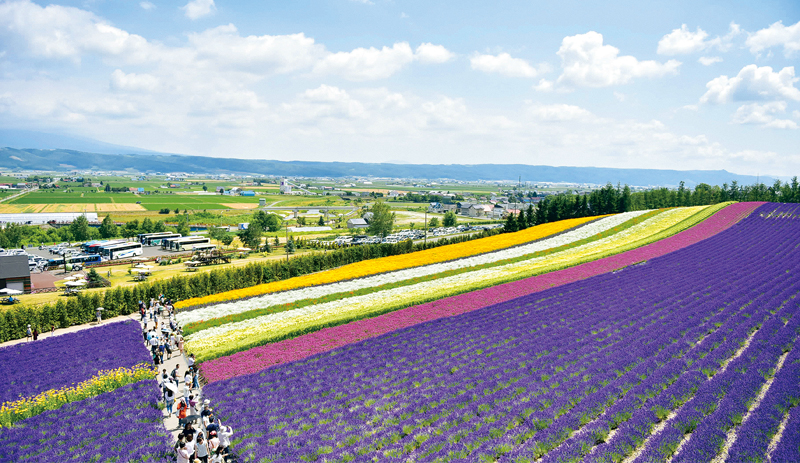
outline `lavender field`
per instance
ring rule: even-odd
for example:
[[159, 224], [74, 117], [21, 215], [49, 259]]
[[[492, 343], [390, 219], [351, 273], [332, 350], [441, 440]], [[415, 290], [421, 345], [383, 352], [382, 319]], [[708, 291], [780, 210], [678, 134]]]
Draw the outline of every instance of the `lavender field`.
[[53, 410], [28, 419], [0, 432], [0, 462], [39, 462], [43, 463], [62, 462], [169, 462], [175, 459], [170, 453], [172, 441], [162, 423], [162, 414], [158, 406], [160, 391], [155, 379], [140, 382], [88, 399], [68, 404], [57, 410]]
[[110, 370], [122, 367], [131, 367], [139, 363], [148, 362], [152, 360], [147, 350], [142, 347], [142, 338], [140, 324], [132, 320], [102, 325], [92, 329], [51, 337], [41, 340], [0, 348], [0, 369], [3, 373], [0, 377], [0, 403], [34, 395], [47, 390], [79, 383], [92, 377], [102, 370]]
[[216, 403], [221, 419], [238, 431], [233, 449], [245, 461], [550, 461], [725, 461], [800, 461], [798, 430], [800, 358], [795, 347], [800, 326], [797, 295], [800, 290], [800, 208], [795, 205], [765, 204], [737, 225], [702, 242], [647, 262], [454, 317], [428, 322], [259, 373], [214, 383], [204, 389]]

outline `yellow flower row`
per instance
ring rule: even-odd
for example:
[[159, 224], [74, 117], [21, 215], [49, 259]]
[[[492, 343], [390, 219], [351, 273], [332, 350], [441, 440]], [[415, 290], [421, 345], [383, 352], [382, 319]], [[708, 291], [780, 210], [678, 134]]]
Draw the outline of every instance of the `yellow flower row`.
[[74, 386], [66, 386], [59, 389], [51, 389], [30, 397], [3, 403], [0, 407], [0, 427], [8, 427], [18, 421], [43, 413], [44, 411], [57, 409], [67, 403], [81, 400], [114, 390], [126, 385], [153, 378], [158, 372], [153, 366], [142, 363], [129, 368], [123, 367], [112, 370], [102, 370], [96, 375]]
[[349, 264], [338, 268], [316, 273], [241, 289], [229, 291], [207, 296], [188, 299], [174, 304], [177, 309], [198, 305], [234, 300], [271, 293], [353, 279], [398, 270], [443, 262], [499, 250], [523, 244], [549, 236], [605, 216], [569, 219], [541, 225], [516, 232], [497, 235], [483, 239], [454, 244], [407, 254], [392, 256]]

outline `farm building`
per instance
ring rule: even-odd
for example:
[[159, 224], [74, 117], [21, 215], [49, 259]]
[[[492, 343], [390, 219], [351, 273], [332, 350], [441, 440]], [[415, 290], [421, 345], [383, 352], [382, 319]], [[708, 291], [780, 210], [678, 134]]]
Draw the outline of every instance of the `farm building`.
[[28, 257], [24, 255], [17, 255], [13, 256], [0, 256], [0, 289], [6, 288], [23, 291], [30, 294], [31, 288], [30, 270], [28, 262]]
[[366, 220], [360, 218], [358, 219], [349, 219], [347, 222], [347, 228], [351, 229], [354, 228], [366, 228], [369, 226]]

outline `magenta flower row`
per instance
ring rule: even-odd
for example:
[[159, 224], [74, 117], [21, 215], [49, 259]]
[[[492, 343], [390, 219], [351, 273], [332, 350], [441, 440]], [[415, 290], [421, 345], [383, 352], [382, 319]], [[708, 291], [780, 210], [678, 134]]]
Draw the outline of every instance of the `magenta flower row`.
[[735, 203], [724, 208], [706, 220], [689, 229], [657, 242], [619, 254], [565, 269], [459, 295], [411, 307], [379, 316], [325, 329], [294, 338], [254, 348], [228, 356], [205, 362], [201, 365], [201, 372], [209, 383], [261, 371], [270, 367], [298, 360], [407, 327], [442, 318], [461, 314], [537, 292], [549, 288], [562, 285], [619, 269], [658, 257], [694, 244], [727, 229], [748, 215], [764, 202]]

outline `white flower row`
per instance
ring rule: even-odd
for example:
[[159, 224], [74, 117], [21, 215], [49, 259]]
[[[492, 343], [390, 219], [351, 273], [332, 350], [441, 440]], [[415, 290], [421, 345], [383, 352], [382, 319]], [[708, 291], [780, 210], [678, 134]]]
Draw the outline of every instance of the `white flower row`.
[[190, 311], [177, 313], [178, 323], [185, 324], [222, 317], [234, 314], [291, 303], [301, 300], [314, 299], [332, 294], [354, 291], [400, 281], [436, 274], [447, 271], [486, 264], [558, 247], [585, 239], [613, 228], [648, 211], [636, 211], [609, 216], [573, 230], [529, 244], [447, 262], [405, 269], [348, 281], [303, 288], [265, 295], [244, 300], [220, 303]]
[[223, 346], [233, 346], [245, 343], [255, 335], [279, 337], [303, 326], [318, 326], [332, 321], [377, 313], [386, 307], [439, 297], [461, 290], [467, 290], [475, 286], [488, 286], [495, 282], [524, 277], [546, 268], [573, 263], [578, 259], [604, 253], [624, 245], [653, 235], [685, 219], [699, 211], [703, 207], [674, 209], [664, 212], [628, 229], [600, 240], [547, 256], [461, 274], [411, 285], [343, 299], [227, 324], [188, 335], [187, 339], [190, 350], [201, 352], [213, 351]]

